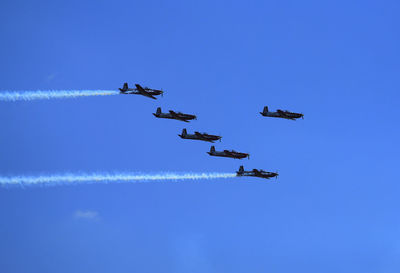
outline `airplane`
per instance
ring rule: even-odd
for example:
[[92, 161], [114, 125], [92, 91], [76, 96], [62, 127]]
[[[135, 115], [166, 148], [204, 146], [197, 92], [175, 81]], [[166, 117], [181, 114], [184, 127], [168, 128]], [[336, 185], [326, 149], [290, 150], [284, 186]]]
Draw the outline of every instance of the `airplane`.
[[194, 134], [187, 134], [187, 130], [185, 129], [183, 129], [181, 134], [177, 136], [179, 136], [183, 139], [201, 140], [203, 141], [212, 142], [212, 143], [217, 140], [221, 140], [222, 137], [221, 136], [211, 135], [204, 133], [194, 132]]
[[247, 153], [235, 152], [237, 151], [232, 150], [230, 151], [226, 150], [220, 151], [216, 151], [214, 146], [211, 146], [210, 151], [206, 153], [208, 153], [211, 156], [227, 157], [237, 159], [242, 159], [246, 157], [249, 158], [249, 154]]
[[144, 87], [144, 88], [140, 85], [139, 84], [135, 84], [136, 88], [130, 88], [128, 87], [128, 83], [124, 83], [123, 88], [119, 88], [120, 92], [120, 94], [135, 94], [142, 95], [153, 99], [157, 99], [153, 96], [158, 95], [163, 95], [163, 91], [161, 90], [152, 89], [147, 87]]
[[263, 178], [268, 179], [273, 177], [277, 178], [278, 174], [278, 173], [273, 172], [269, 172], [259, 169], [261, 170], [254, 169], [251, 171], [244, 171], [244, 167], [242, 166], [240, 166], [239, 171], [236, 172], [237, 176], [249, 176]]
[[194, 115], [186, 114], [179, 112], [178, 113], [171, 110], [169, 110], [169, 113], [162, 113], [160, 107], [158, 107], [156, 113], [153, 113], [154, 116], [158, 118], [163, 118], [181, 120], [179, 121], [189, 122], [189, 120], [197, 119], [198, 118]]
[[259, 113], [263, 116], [269, 117], [273, 117], [282, 118], [293, 120], [300, 118], [304, 119], [304, 115], [300, 113], [296, 113], [290, 112], [285, 110], [285, 111], [279, 109], [275, 112], [269, 112], [268, 108], [266, 105], [263, 110], [264, 111]]

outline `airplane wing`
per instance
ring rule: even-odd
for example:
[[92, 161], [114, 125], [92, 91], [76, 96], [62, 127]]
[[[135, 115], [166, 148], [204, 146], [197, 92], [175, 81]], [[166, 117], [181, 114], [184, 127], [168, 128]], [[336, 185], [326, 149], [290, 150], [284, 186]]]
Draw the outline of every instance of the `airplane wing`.
[[184, 118], [183, 118], [178, 114], [180, 113], [177, 113], [171, 110], [169, 110], [169, 112], [172, 116], [173, 117], [176, 119], [186, 122], [189, 122]]
[[136, 87], [138, 92], [142, 95], [153, 99], [157, 99], [153, 96], [148, 92], [141, 86], [139, 84], [135, 84]]
[[234, 153], [236, 152], [232, 151], [224, 150], [224, 153], [228, 155], [229, 156], [234, 156]]
[[277, 112], [278, 113], [282, 115], [285, 115], [285, 111], [278, 109]]
[[199, 137], [203, 138], [206, 136], [204, 134], [197, 132], [195, 132], [195, 135]]
[[206, 134], [208, 133], [203, 133], [195, 132], [195, 135], [200, 139], [206, 141], [213, 142], [216, 140], [212, 138], [213, 136]]
[[283, 116], [281, 117], [289, 118], [293, 118], [289, 115], [292, 114], [291, 112], [287, 111], [277, 110], [277, 112], [281, 115]]

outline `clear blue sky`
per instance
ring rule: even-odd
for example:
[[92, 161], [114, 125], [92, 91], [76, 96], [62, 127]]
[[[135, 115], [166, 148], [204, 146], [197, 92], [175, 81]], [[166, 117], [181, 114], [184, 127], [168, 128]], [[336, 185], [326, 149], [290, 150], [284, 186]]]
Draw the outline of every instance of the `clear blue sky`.
[[[139, 96], [114, 96], [64, 100], [0, 103], [0, 175], [101, 171], [180, 172], [236, 171], [242, 162], [246, 168], [261, 168], [281, 173], [277, 183], [259, 179], [241, 179], [172, 183], [120, 184], [17, 188], [0, 188], [0, 272], [22, 272], [163, 272], [167, 273], [208, 272], [352, 272], [400, 272], [399, 167], [399, 76], [400, 72], [399, 1], [44, 1], [7, 1], [0, 2], [0, 90], [97, 89], [117, 89], [123, 82], [138, 83], [166, 90], [165, 97], [155, 101]], [[185, 126], [191, 131], [195, 130], [221, 134], [224, 140], [216, 145], [217, 149], [234, 149], [251, 153], [251, 159], [242, 161], [208, 157], [208, 143], [181, 140], [177, 135]], [[187, 125], [176, 121], [155, 119], [151, 114], [158, 107], [196, 113], [199, 119]], [[263, 118], [258, 113], [265, 106], [304, 112], [305, 120], [293, 121]]]

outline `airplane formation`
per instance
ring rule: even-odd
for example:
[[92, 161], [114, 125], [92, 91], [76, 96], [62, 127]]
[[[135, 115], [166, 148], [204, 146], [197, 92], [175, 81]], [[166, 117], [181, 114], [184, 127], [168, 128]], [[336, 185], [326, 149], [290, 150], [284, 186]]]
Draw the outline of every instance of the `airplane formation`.
[[[161, 90], [153, 89], [136, 84], [135, 85], [136, 88], [129, 88], [128, 83], [124, 83], [122, 88], [119, 88], [121, 94], [131, 94], [140, 95], [154, 99], [158, 99], [155, 96], [161, 95], [162, 97], [164, 92]], [[198, 116], [191, 114], [187, 114], [170, 110], [164, 114], [159, 106], [156, 111], [157, 112], [152, 114], [157, 118], [170, 119], [174, 119], [179, 121], [188, 122], [192, 120], [196, 120]], [[267, 105], [265, 106], [260, 114], [265, 117], [271, 117], [291, 120], [295, 120], [300, 118], [304, 119], [304, 114], [292, 112], [285, 110], [277, 109], [276, 112], [270, 112]], [[237, 177], [255, 177], [267, 179], [278, 177], [278, 173], [265, 171], [261, 169], [254, 169], [250, 171], [245, 171], [242, 165], [236, 173]], [[213, 143], [218, 140], [221, 141], [221, 136], [204, 133], [196, 132], [192, 134], [188, 134], [186, 129], [183, 129], [181, 134], [177, 135], [183, 139], [198, 140]], [[206, 153], [211, 156], [232, 158], [236, 159], [251, 158], [248, 153], [233, 151], [235, 150], [228, 150], [216, 151], [215, 146], [211, 146], [210, 151]]]

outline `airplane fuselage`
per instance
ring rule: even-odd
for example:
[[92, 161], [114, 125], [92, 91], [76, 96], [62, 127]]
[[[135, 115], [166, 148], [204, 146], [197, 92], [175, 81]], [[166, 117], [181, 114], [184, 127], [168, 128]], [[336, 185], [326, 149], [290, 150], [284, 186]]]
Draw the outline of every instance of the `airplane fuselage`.
[[141, 94], [137, 91], [132, 89], [128, 90], [124, 90], [120, 89], [120, 94], [138, 94], [136, 95]]
[[250, 154], [235, 152], [230, 152], [228, 153], [224, 151], [218, 151], [210, 152], [212, 151], [208, 152], [207, 152], [210, 156], [225, 157], [237, 159], [242, 159], [250, 156], [248, 155]]
[[304, 115], [299, 113], [283, 112], [284, 113], [278, 112], [260, 112], [260, 114], [266, 117], [270, 117], [281, 118], [293, 120], [304, 117], [302, 116]]
[[176, 116], [169, 113], [153, 113], [154, 116], [158, 118], [173, 119], [182, 121], [186, 122], [190, 122], [187, 120], [192, 120], [196, 118], [196, 116], [192, 115], [185, 114], [179, 113]]
[[147, 92], [151, 95], [159, 95], [163, 94], [163, 91], [157, 90], [146, 90], [146, 92]]
[[243, 166], [240, 166], [239, 170], [236, 173], [236, 175], [240, 177], [243, 176], [252, 177], [256, 177], [268, 179], [274, 177], [276, 177], [277, 179], [278, 173], [263, 171], [265, 170], [254, 169], [251, 171], [245, 171]]
[[220, 136], [208, 135], [206, 137], [202, 137], [195, 134], [191, 134], [181, 135], [182, 134], [178, 135], [183, 139], [199, 140], [209, 142], [214, 143], [214, 141], [222, 139], [221, 138]]
[[251, 171], [244, 171], [242, 172], [237, 172], [237, 176], [241, 176], [254, 177], [264, 178], [268, 179], [273, 177], [277, 177], [278, 175], [277, 173], [271, 172], [261, 171], [258, 173]]
[[[144, 95], [135, 89], [123, 90], [120, 89], [120, 93], [123, 94], [129, 94]], [[164, 92], [162, 91], [157, 90], [154, 90], [150, 91], [145, 91], [151, 95], [160, 95]]]

